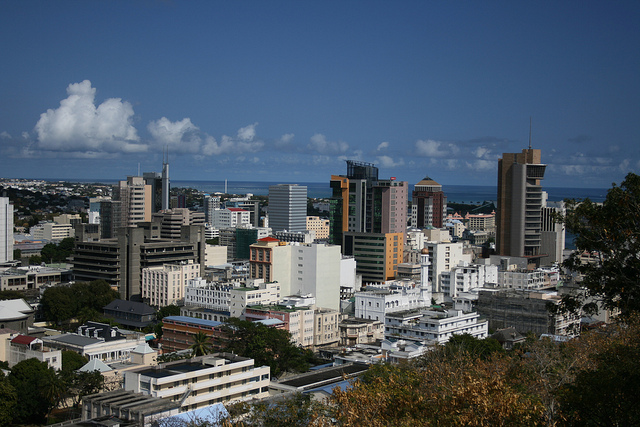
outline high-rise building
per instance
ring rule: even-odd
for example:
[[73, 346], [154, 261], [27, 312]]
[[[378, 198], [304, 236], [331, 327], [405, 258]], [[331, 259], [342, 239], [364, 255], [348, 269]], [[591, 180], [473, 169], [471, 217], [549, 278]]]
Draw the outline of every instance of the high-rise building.
[[294, 184], [277, 184], [269, 187], [269, 224], [273, 231], [280, 231], [303, 232], [306, 228], [307, 200], [307, 187]]
[[565, 247], [565, 225], [557, 221], [556, 216], [564, 216], [566, 213], [566, 208], [563, 201], [551, 202], [547, 200], [547, 193], [543, 191], [543, 206], [541, 210], [542, 217], [541, 240], [542, 244], [541, 249], [544, 255], [540, 260], [540, 265], [551, 265], [555, 263], [560, 264], [563, 260], [563, 251]]
[[205, 222], [210, 225], [212, 225], [214, 221], [213, 218], [213, 212], [221, 207], [221, 200], [219, 196], [213, 196], [208, 194], [204, 196], [204, 208]]
[[0, 263], [7, 262], [13, 260], [13, 230], [14, 226], [13, 217], [13, 206], [8, 197], [0, 197]]
[[542, 220], [541, 216], [542, 200], [542, 194], [541, 181], [544, 176], [546, 165], [541, 163], [541, 150], [529, 148], [519, 153], [504, 153], [502, 158], [498, 162], [498, 209], [496, 218], [497, 226], [497, 246], [498, 254], [509, 256], [537, 258], [541, 256], [541, 238]]
[[151, 221], [152, 211], [152, 186], [147, 184], [142, 176], [128, 176], [126, 181], [121, 181], [114, 189], [113, 199], [120, 202], [120, 222], [119, 227], [129, 227], [134, 226], [140, 222], [147, 222]]
[[446, 217], [447, 199], [442, 189], [442, 185], [428, 177], [426, 177], [416, 184], [412, 195], [412, 205], [411, 226], [415, 228], [426, 228], [430, 226], [437, 228], [442, 228], [444, 223], [443, 219]]
[[330, 184], [332, 189], [332, 197], [330, 201], [330, 242], [334, 244], [343, 244], [342, 237], [344, 232], [389, 233], [405, 233], [407, 225], [408, 182], [398, 181], [394, 178], [384, 180], [378, 179], [378, 168], [369, 163], [347, 160], [347, 176], [332, 175]]

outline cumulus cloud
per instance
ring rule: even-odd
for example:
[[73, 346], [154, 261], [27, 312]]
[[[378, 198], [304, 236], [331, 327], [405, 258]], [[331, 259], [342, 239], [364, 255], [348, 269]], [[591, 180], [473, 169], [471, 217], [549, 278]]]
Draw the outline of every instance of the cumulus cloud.
[[324, 135], [320, 134], [315, 134], [311, 137], [311, 141], [308, 145], [307, 148], [320, 154], [325, 155], [329, 155], [344, 154], [348, 150], [349, 146], [346, 142], [340, 141], [328, 141]]
[[70, 84], [67, 88], [68, 97], [62, 100], [58, 109], [50, 109], [41, 115], [35, 127], [38, 148], [53, 151], [106, 152], [123, 152], [127, 153], [142, 152], [147, 150], [147, 146], [139, 143], [140, 139], [133, 124], [134, 111], [131, 104], [118, 98], [109, 98], [96, 107], [95, 100], [96, 89], [92, 87], [90, 80], [85, 80], [79, 83]]
[[388, 168], [392, 167], [403, 166], [405, 162], [401, 159], [397, 160], [399, 161], [395, 161], [389, 156], [384, 155], [382, 156], [378, 156], [377, 158], [378, 162], [382, 167], [386, 167]]
[[466, 166], [471, 169], [478, 172], [487, 171], [492, 171], [497, 169], [497, 163], [493, 161], [481, 159], [477, 159], [470, 162], [466, 162]]
[[156, 121], [152, 121], [148, 124], [147, 128], [156, 143], [163, 146], [167, 146], [171, 152], [186, 153], [198, 153], [200, 149], [201, 141], [199, 134], [199, 128], [193, 124], [189, 118], [185, 118], [179, 121], [172, 122], [165, 117]]
[[432, 140], [418, 140], [415, 144], [416, 150], [418, 155], [430, 157], [443, 157], [441, 158], [458, 155], [459, 149], [454, 143], [450, 143]]
[[207, 135], [205, 137], [202, 148], [203, 155], [218, 155], [229, 154], [252, 153], [261, 150], [264, 146], [264, 142], [259, 140], [254, 140], [255, 136], [255, 128], [258, 124], [256, 123], [239, 129], [236, 137], [223, 135], [219, 143], [214, 137]]
[[377, 147], [377, 151], [380, 151], [389, 147], [389, 143], [387, 142], [381, 142]]

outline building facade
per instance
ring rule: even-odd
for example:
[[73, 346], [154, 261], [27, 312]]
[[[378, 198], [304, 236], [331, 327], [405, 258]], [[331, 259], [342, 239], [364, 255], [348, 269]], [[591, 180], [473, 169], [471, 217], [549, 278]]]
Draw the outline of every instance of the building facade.
[[8, 197], [0, 197], [0, 263], [4, 263], [13, 260], [13, 246], [14, 242], [13, 235], [14, 226], [13, 219], [13, 207]]
[[444, 223], [444, 218], [446, 217], [447, 199], [442, 190], [442, 186], [431, 178], [427, 177], [415, 184], [412, 196], [411, 227], [422, 229], [430, 227], [442, 228]]
[[541, 243], [542, 220], [541, 216], [542, 200], [542, 194], [541, 181], [544, 176], [546, 165], [541, 163], [541, 150], [529, 148], [519, 153], [504, 153], [502, 158], [498, 162], [498, 209], [496, 217], [497, 229], [497, 250], [499, 255], [536, 258], [541, 256]]
[[193, 259], [175, 264], [164, 264], [161, 266], [144, 268], [142, 271], [142, 294], [143, 300], [147, 301], [151, 306], [160, 307], [175, 304], [185, 298], [185, 286], [190, 280], [195, 279], [200, 276], [201, 270], [201, 266], [193, 262]]
[[294, 184], [277, 184], [269, 187], [269, 225], [273, 231], [280, 231], [301, 232], [305, 231], [306, 227], [307, 199], [307, 187]]

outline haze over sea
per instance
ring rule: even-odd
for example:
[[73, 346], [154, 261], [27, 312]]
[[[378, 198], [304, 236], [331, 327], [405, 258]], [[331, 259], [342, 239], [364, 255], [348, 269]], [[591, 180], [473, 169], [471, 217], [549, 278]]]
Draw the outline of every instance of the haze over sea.
[[[497, 186], [449, 185], [442, 185], [449, 202], [476, 204], [486, 201], [497, 201]], [[593, 188], [547, 187], [543, 186], [543, 190], [549, 194], [549, 201], [560, 201], [568, 198], [579, 199], [588, 198], [595, 202], [603, 202], [609, 189]], [[286, 182], [236, 181], [228, 181], [226, 192], [230, 194], [250, 194], [268, 196], [268, 186]], [[207, 193], [225, 193], [225, 181], [189, 181], [171, 180], [171, 187], [181, 187], [192, 188]], [[297, 184], [307, 186], [308, 197], [315, 198], [327, 198], [331, 196], [331, 190], [328, 182], [294, 182]], [[98, 182], [106, 184], [116, 184], [117, 180], [102, 180]], [[97, 182], [88, 180], [65, 180], [73, 182]], [[413, 189], [413, 185], [409, 185], [410, 194]]]

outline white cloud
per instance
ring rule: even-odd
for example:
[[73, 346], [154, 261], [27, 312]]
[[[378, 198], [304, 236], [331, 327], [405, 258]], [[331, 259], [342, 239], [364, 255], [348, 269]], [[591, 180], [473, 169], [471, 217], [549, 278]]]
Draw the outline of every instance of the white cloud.
[[478, 159], [471, 162], [466, 162], [467, 167], [475, 171], [493, 171], [497, 170], [497, 163], [493, 161], [482, 159]]
[[89, 79], [82, 82], [70, 84], [67, 89], [68, 97], [62, 100], [58, 109], [50, 109], [41, 115], [35, 127], [39, 148], [54, 151], [107, 152], [121, 152], [130, 153], [147, 151], [147, 146], [139, 143], [139, 137], [135, 128], [132, 123], [134, 112], [131, 104], [118, 98], [109, 98], [96, 107], [95, 102], [96, 89], [92, 87]]
[[418, 155], [430, 157], [446, 157], [455, 156], [459, 152], [459, 148], [455, 144], [432, 140], [418, 140], [415, 144], [416, 150]]
[[0, 139], [12, 139], [11, 135], [8, 132], [4, 131], [0, 133]]
[[341, 154], [345, 153], [348, 150], [349, 146], [346, 142], [340, 141], [328, 141], [324, 135], [320, 134], [314, 134], [311, 138], [311, 142], [308, 144], [307, 149], [312, 150], [324, 155]]
[[258, 124], [256, 123], [239, 129], [236, 138], [223, 135], [219, 143], [213, 136], [206, 135], [202, 149], [203, 155], [217, 155], [230, 154], [253, 153], [260, 150], [264, 147], [264, 142], [260, 140], [254, 140], [255, 136], [255, 128]]
[[165, 117], [156, 121], [152, 121], [148, 124], [147, 128], [157, 144], [163, 146], [168, 146], [170, 152], [187, 153], [198, 153], [200, 149], [201, 141], [199, 134], [199, 128], [193, 124], [189, 118], [184, 118], [183, 120], [172, 122]]
[[383, 167], [387, 167], [387, 168], [400, 166], [404, 165], [404, 161], [401, 159], [396, 162], [391, 157], [384, 155], [382, 156], [378, 156], [377, 159], [379, 164]]
[[387, 142], [383, 142], [379, 144], [377, 148], [377, 151], [380, 151], [389, 147], [389, 143]]
[[237, 135], [239, 140], [246, 141], [252, 141], [255, 137], [256, 133], [255, 128], [258, 124], [257, 122], [255, 123], [239, 129]]

